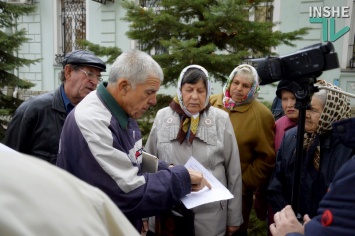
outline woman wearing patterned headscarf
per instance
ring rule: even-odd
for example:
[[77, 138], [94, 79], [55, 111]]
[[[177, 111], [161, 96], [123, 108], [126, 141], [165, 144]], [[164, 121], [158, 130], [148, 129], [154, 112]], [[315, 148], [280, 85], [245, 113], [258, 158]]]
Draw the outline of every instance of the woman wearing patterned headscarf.
[[[145, 147], [146, 151], [169, 163], [184, 165], [192, 155], [196, 159], [220, 181], [235, 197], [227, 201], [214, 202], [199, 206], [194, 208], [195, 216], [195, 235], [219, 235], [223, 236], [227, 233], [229, 235], [237, 230], [239, 225], [243, 223], [241, 206], [242, 190], [242, 185], [240, 164], [238, 148], [236, 144], [236, 140], [228, 114], [225, 112], [210, 106], [209, 99], [211, 87], [207, 71], [203, 67], [196, 65], [191, 65], [182, 70], [178, 82], [177, 94], [168, 107], [161, 109], [157, 114], [150, 134]], [[149, 230], [154, 232], [154, 227], [150, 218], [150, 223]]]
[[[255, 68], [249, 65], [243, 64], [235, 68], [231, 73], [223, 89], [223, 93], [211, 96], [210, 100], [212, 105], [225, 111], [229, 114], [237, 140], [240, 156], [242, 175], [243, 192], [242, 207], [244, 223], [240, 228], [235, 235], [247, 235], [247, 231], [249, 220], [249, 216], [252, 208], [254, 191], [258, 188], [266, 188], [267, 184], [272, 173], [275, 161], [274, 138], [274, 128], [275, 122], [271, 111], [264, 105], [256, 100], [259, 88], [259, 78]], [[266, 199], [263, 206], [266, 214]]]
[[[312, 96], [310, 109], [306, 111], [304, 146], [305, 155], [302, 161], [301, 173], [299, 207], [299, 213], [303, 215], [307, 214], [311, 217], [316, 216], [318, 204], [327, 191], [328, 187], [337, 171], [352, 155], [352, 149], [345, 146], [333, 134], [332, 123], [339, 120], [346, 119], [351, 117], [351, 109], [349, 97], [337, 91], [342, 91], [341, 89], [323, 80], [319, 80], [316, 84], [321, 89]], [[296, 147], [296, 141], [297, 127], [286, 132], [277, 155], [277, 164], [268, 188], [268, 199], [270, 204], [275, 212], [282, 210], [285, 206], [291, 204], [291, 198], [294, 169], [294, 163]], [[332, 91], [326, 88], [334, 89]]]

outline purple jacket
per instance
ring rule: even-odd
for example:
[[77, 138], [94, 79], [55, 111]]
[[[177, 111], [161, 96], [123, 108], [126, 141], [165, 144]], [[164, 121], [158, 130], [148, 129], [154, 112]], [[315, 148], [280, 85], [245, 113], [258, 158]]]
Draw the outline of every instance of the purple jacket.
[[176, 166], [172, 168], [167, 168], [167, 163], [160, 161], [159, 172], [152, 174], [141, 174], [139, 165], [142, 161], [142, 141], [137, 122], [130, 118], [126, 114], [106, 89], [104, 84], [100, 84], [97, 91], [91, 93], [68, 115], [61, 135], [57, 165], [90, 184], [97, 187], [106, 193], [130, 220], [135, 225], [139, 227], [137, 223], [141, 218], [155, 215], [164, 210], [171, 208], [183, 196], [191, 192], [190, 178], [186, 168], [182, 166]]

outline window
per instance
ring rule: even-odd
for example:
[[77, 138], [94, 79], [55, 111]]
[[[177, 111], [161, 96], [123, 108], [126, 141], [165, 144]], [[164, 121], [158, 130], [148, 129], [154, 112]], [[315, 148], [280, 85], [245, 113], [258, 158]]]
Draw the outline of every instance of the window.
[[[160, 5], [159, 5], [161, 0], [139, 0], [139, 5], [144, 8], [154, 8], [156, 12], [159, 12]], [[158, 55], [163, 54], [168, 52], [168, 50], [161, 45], [156, 45], [155, 47], [148, 52], [147, 53], [151, 55]], [[139, 50], [144, 50], [144, 46], [138, 39], [138, 46]]]
[[[272, 23], [273, 21], [273, 11], [274, 9], [272, 1], [266, 0], [268, 1], [260, 2], [252, 8], [249, 9], [249, 19], [250, 21], [259, 22], [268, 22]], [[250, 54], [246, 59], [245, 57], [244, 63], [246, 63], [250, 62], [250, 59], [263, 57], [266, 56], [260, 53], [255, 53], [251, 51], [250, 50]], [[272, 31], [272, 25], [270, 25], [270, 29], [268, 30]], [[255, 1], [248, 1], [253, 3]], [[269, 48], [269, 51], [271, 51], [271, 48]]]
[[82, 48], [78, 43], [79, 40], [86, 39], [86, 7], [85, 0], [61, 0], [60, 13], [60, 36], [59, 34], [60, 39], [58, 43], [58, 54], [56, 54], [56, 62], [61, 63], [63, 58], [65, 54], [73, 50], [80, 49]]
[[265, 5], [260, 6], [256, 6], [255, 12], [255, 16], [254, 21], [259, 22], [272, 22], [273, 7], [270, 2], [266, 2]]
[[158, 7], [158, 5], [160, 1], [161, 0], [139, 0], [139, 5], [143, 7], [151, 8], [154, 7]]

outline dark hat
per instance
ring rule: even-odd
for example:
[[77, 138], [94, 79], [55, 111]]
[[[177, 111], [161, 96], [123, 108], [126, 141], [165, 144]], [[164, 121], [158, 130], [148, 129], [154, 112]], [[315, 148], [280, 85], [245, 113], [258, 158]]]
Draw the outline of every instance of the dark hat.
[[90, 51], [86, 50], [76, 50], [66, 54], [62, 63], [63, 65], [63, 69], [67, 64], [80, 65], [94, 67], [98, 68], [102, 71], [106, 71], [106, 66], [104, 62]]
[[281, 94], [282, 90], [286, 90], [293, 93], [293, 91], [291, 81], [287, 80], [280, 80], [279, 85], [278, 83], [276, 93], [277, 97], [281, 99]]

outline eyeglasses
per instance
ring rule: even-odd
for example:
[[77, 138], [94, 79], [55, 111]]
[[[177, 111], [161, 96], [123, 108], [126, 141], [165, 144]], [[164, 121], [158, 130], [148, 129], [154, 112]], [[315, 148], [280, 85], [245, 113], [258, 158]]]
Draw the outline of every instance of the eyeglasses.
[[91, 72], [88, 72], [81, 69], [77, 69], [80, 71], [84, 73], [89, 79], [91, 81], [101, 82], [103, 79], [102, 80], [101, 75], [97, 75]]

